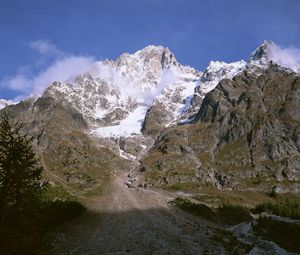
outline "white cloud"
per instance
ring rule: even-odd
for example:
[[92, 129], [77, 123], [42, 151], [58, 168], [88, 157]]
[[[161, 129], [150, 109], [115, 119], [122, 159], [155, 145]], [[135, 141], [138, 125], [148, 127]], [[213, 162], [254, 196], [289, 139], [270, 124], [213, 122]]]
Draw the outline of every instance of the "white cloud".
[[270, 45], [270, 49], [271, 59], [278, 64], [284, 67], [290, 68], [292, 70], [296, 72], [300, 72], [300, 49], [291, 47], [285, 48], [279, 46], [275, 44], [271, 44], [273, 45]]
[[74, 77], [89, 70], [93, 66], [94, 60], [92, 57], [75, 56], [71, 56], [56, 60], [53, 64], [33, 77], [29, 77], [25, 74], [19, 73], [12, 77], [7, 78], [0, 82], [0, 86], [8, 88], [17, 92], [19, 92], [22, 94], [17, 98], [24, 98], [28, 96], [40, 96], [48, 85], [55, 81], [65, 81]]
[[157, 87], [156, 87], [149, 92], [144, 94], [144, 98], [143, 99], [145, 104], [150, 104], [154, 99], [156, 97], [162, 93], [164, 89], [165, 89], [172, 86], [173, 85], [177, 82], [179, 78], [175, 71], [174, 70], [170, 68], [171, 69], [164, 70], [158, 82], [158, 83]]
[[1, 86], [4, 86], [9, 88], [12, 90], [16, 91], [25, 92], [29, 89], [30, 89], [30, 85], [31, 81], [22, 74], [20, 73], [16, 75], [15, 76], [2, 81], [1, 82]]
[[38, 52], [43, 55], [63, 55], [64, 53], [60, 50], [53, 44], [48, 40], [37, 40], [35, 41], [31, 41], [29, 44], [30, 47]]
[[114, 68], [108, 65], [103, 64], [103, 62], [96, 62], [92, 67], [89, 72], [94, 76], [97, 76], [104, 80], [109, 84], [111, 84], [119, 89], [123, 95], [127, 95], [126, 96], [131, 98], [140, 103], [143, 103], [143, 99], [144, 97], [145, 91], [143, 91], [143, 86], [140, 86], [140, 84], [136, 84], [133, 80], [128, 77], [124, 76], [118, 71]]
[[21, 67], [17, 73], [11, 77], [7, 77], [0, 81], [0, 88], [3, 87], [7, 88], [13, 91], [19, 92], [19, 95], [16, 97], [18, 100], [23, 99], [29, 96], [40, 96], [48, 85], [55, 81], [65, 81], [74, 77], [91, 69], [95, 61], [93, 57], [87, 56], [76, 56], [68, 54], [60, 50], [53, 44], [49, 41], [39, 40], [29, 42], [29, 46], [41, 54], [41, 59], [45, 56], [53, 56], [52, 62], [48, 66], [37, 73], [34, 76], [30, 75], [30, 69], [34, 68], [31, 66]]
[[175, 84], [179, 77], [172, 69], [168, 69], [163, 72], [158, 82], [157, 86], [151, 86], [150, 88], [147, 86], [143, 86], [143, 84], [138, 84], [128, 77], [124, 76], [120, 72], [108, 65], [106, 65], [101, 62], [96, 62], [91, 68], [89, 71], [93, 76], [97, 76], [106, 81], [106, 82], [115, 86], [120, 90], [122, 94], [127, 96], [134, 100], [135, 102], [148, 105], [151, 103], [156, 96], [160, 95], [163, 90], [164, 89]]
[[38, 96], [42, 94], [44, 90], [48, 85], [54, 81], [65, 81], [74, 77], [82, 73], [89, 71], [95, 61], [92, 57], [72, 56], [71, 57], [67, 57], [59, 60], [49, 67], [43, 72], [41, 72], [38, 76], [33, 79], [32, 94], [34, 96]]

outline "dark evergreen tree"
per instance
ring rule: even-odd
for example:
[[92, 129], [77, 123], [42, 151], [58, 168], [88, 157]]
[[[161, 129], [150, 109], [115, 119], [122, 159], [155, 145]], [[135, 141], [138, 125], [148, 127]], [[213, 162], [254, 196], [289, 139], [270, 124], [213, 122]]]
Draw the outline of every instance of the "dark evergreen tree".
[[42, 175], [42, 168], [37, 161], [32, 145], [32, 139], [26, 135], [21, 133], [22, 126], [18, 123], [12, 124], [9, 120], [8, 116], [5, 112], [1, 117], [0, 128], [0, 233], [2, 242], [0, 244], [7, 254], [17, 254], [22, 248], [22, 254], [27, 254], [25, 247], [35, 244], [30, 244], [30, 240], [34, 240], [33, 236], [37, 234], [32, 228], [34, 225], [32, 217], [28, 216], [34, 209], [38, 196], [46, 184], [41, 181]]

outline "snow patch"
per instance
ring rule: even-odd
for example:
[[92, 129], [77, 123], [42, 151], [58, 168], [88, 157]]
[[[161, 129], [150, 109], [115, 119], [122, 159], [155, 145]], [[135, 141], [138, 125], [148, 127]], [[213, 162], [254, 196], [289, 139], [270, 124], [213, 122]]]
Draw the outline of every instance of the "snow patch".
[[127, 153], [123, 150], [120, 149], [119, 153], [120, 157], [124, 158], [128, 160], [136, 160], [136, 157], [131, 154]]
[[231, 79], [236, 75], [246, 69], [246, 62], [243, 60], [235, 62], [231, 63], [227, 63], [218, 61], [211, 61], [205, 71], [198, 85], [200, 89], [203, 94], [206, 94], [215, 88], [220, 81], [220, 80], [225, 79]]
[[9, 105], [17, 104], [19, 102], [15, 102], [11, 100], [0, 99], [0, 110], [4, 108]]
[[144, 118], [148, 107], [146, 106], [140, 105], [124, 119], [120, 121], [118, 125], [103, 127], [98, 128], [91, 131], [91, 134], [101, 137], [129, 137], [129, 136], [141, 134], [141, 129]]

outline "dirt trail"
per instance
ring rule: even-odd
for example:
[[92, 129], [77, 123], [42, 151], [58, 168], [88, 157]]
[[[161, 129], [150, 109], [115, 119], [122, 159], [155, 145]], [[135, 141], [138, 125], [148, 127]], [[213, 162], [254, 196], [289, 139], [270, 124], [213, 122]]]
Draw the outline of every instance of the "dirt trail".
[[114, 175], [110, 186], [103, 196], [90, 202], [88, 206], [90, 210], [75, 222], [73, 222], [63, 229], [63, 232], [58, 235], [54, 244], [54, 248], [51, 254], [165, 254], [201, 254], [204, 250], [209, 251], [214, 254], [219, 254], [221, 248], [212, 243], [211, 238], [215, 231], [212, 225], [172, 207], [167, 203], [171, 200], [174, 199], [175, 195], [159, 190], [154, 190], [138, 188], [130, 188], [126, 185], [127, 179], [127, 174], [121, 172]]

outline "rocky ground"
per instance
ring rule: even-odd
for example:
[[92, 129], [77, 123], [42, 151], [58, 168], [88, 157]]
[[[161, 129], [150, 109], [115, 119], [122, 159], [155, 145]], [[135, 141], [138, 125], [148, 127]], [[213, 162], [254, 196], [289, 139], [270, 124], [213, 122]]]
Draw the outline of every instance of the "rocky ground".
[[247, 222], [229, 228], [189, 214], [173, 206], [170, 202], [179, 196], [188, 197], [192, 194], [180, 192], [168, 192], [164, 190], [156, 189], [138, 188], [135, 181], [128, 177], [128, 171], [118, 171], [113, 174], [110, 184], [102, 195], [84, 200], [88, 210], [82, 217], [58, 229], [54, 235], [50, 254], [167, 254], [290, 254], [272, 242], [261, 240], [251, 233], [251, 224]]
[[118, 172], [113, 176], [111, 185], [102, 197], [92, 199], [87, 202], [89, 210], [85, 215], [76, 222], [73, 222], [60, 233], [54, 243], [54, 247], [51, 254], [198, 254], [208, 250], [211, 254], [219, 254], [223, 249], [220, 245], [214, 244], [211, 238], [215, 233], [214, 226], [206, 221], [194, 217], [172, 207], [169, 202], [175, 198], [177, 194], [173, 194], [160, 190], [155, 190], [140, 188], [129, 188], [127, 174], [126, 172]]

